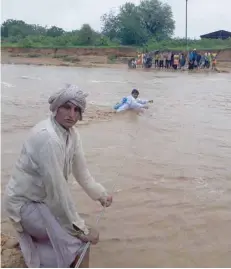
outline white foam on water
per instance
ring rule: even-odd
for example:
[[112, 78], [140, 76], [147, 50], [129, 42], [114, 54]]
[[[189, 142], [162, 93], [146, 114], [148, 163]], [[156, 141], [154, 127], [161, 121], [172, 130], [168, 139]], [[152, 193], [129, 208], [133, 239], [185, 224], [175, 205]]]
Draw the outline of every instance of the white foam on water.
[[208, 81], [227, 81], [227, 78], [207, 78]]
[[88, 104], [100, 107], [106, 107], [111, 106], [111, 103], [105, 102], [101, 102], [89, 101]]
[[11, 88], [16, 86], [15, 85], [5, 82], [2, 81], [1, 84], [5, 87]]
[[94, 80], [89, 81], [92, 83], [120, 83], [124, 84], [128, 82], [120, 81], [106, 81]]
[[34, 77], [26, 76], [22, 76], [19, 78], [26, 79], [30, 79], [37, 80], [41, 80], [41, 78], [39, 77]]
[[115, 193], [121, 192], [122, 190], [123, 189], [119, 189], [115, 190]]

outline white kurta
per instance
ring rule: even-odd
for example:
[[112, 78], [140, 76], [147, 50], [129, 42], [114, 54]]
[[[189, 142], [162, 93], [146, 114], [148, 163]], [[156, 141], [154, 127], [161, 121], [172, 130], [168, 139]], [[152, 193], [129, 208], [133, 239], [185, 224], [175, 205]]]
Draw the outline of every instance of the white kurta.
[[72, 128], [68, 131], [63, 128], [54, 120], [53, 115], [47, 119], [37, 124], [31, 131], [23, 146], [20, 156], [16, 164], [15, 170], [7, 186], [5, 193], [5, 206], [9, 216], [18, 232], [22, 232], [22, 227], [20, 223], [20, 209], [26, 203], [32, 201], [45, 203], [64, 229], [67, 229], [70, 233], [74, 234], [73, 224], [85, 231], [85, 222], [76, 211], [72, 199], [67, 182], [68, 176], [72, 173], [78, 182], [92, 199], [96, 200], [107, 195], [106, 191], [102, 185], [95, 182], [88, 170], [82, 148], [80, 136], [76, 129]]
[[133, 109], [142, 109], [148, 102], [148, 100], [135, 99], [132, 95], [130, 95], [125, 98], [127, 99], [125, 103], [120, 106], [116, 111], [117, 112], [126, 111], [124, 110]]

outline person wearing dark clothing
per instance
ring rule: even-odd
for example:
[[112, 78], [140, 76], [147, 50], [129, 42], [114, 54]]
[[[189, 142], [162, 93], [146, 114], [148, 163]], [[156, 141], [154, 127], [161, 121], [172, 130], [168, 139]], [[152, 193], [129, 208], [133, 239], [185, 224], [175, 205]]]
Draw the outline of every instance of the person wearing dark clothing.
[[186, 59], [184, 54], [182, 53], [180, 56], [180, 68], [184, 67], [186, 62]]
[[201, 57], [202, 57], [200, 53], [197, 54], [197, 60], [196, 58], [198, 65], [199, 67], [201, 63]]
[[171, 56], [170, 67], [172, 67], [174, 63], [174, 54], [173, 52]]

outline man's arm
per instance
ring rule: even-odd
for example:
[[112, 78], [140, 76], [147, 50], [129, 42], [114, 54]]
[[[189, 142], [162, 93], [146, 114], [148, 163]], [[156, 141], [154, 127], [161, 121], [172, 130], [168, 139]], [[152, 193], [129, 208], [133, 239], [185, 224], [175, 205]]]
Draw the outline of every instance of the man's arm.
[[88, 196], [94, 200], [97, 200], [105, 198], [108, 196], [106, 189], [99, 183], [97, 183], [91, 175], [88, 169], [82, 147], [82, 143], [79, 134], [77, 134], [77, 140], [76, 145], [73, 162], [72, 169], [73, 174], [78, 183], [79, 183], [88, 195]]
[[133, 101], [130, 106], [131, 109], [137, 109], [148, 108], [148, 105], [146, 103], [144, 104], [138, 102], [137, 99]]
[[153, 102], [153, 100], [146, 100], [138, 99], [139, 98], [136, 99], [137, 103], [142, 104], [154, 103]]
[[147, 104], [148, 102], [148, 100], [145, 100], [139, 99], [137, 97], [136, 101], [137, 103], [142, 104]]

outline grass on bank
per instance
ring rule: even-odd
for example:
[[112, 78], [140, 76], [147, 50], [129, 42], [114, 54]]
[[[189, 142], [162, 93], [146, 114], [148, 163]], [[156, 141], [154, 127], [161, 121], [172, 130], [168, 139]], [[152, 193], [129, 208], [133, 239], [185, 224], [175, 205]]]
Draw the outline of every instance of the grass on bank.
[[111, 49], [126, 48], [135, 50], [140, 51], [167, 50], [178, 51], [184, 51], [188, 48], [190, 50], [195, 48], [198, 50], [214, 50], [231, 49], [231, 38], [225, 40], [215, 39], [188, 40], [188, 46], [186, 46], [186, 39], [170, 39], [161, 41], [157, 41], [154, 39], [150, 39], [147, 44], [141, 47], [133, 46], [122, 46], [117, 43], [109, 42], [106, 44], [102, 44], [98, 43], [90, 46], [82, 45], [76, 45], [70, 40], [60, 39], [56, 38], [36, 37], [31, 37], [27, 37], [16, 42], [11, 42], [8, 40], [2, 40], [1, 45], [2, 47], [33, 48], [38, 48], [42, 49], [51, 48], [51, 49], [79, 48], [95, 49], [99, 48], [104, 49], [110, 48]]
[[154, 40], [150, 40], [147, 44], [146, 47], [148, 51], [153, 50], [157, 50], [161, 49], [164, 50], [166, 49], [171, 50], [184, 51], [188, 48], [190, 50], [194, 49], [194, 48], [198, 50], [214, 50], [231, 49], [231, 38], [226, 40], [214, 39], [210, 39], [192, 40], [188, 40], [188, 47], [185, 39], [177, 39], [165, 40], [158, 42]]

